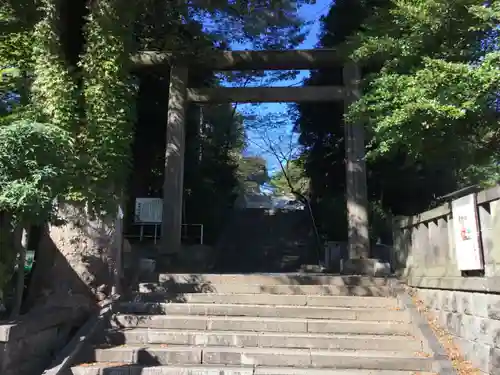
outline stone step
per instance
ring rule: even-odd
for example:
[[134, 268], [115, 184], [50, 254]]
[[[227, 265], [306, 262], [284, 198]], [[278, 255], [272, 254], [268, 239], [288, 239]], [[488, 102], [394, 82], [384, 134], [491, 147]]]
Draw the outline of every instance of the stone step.
[[434, 363], [433, 358], [406, 353], [374, 350], [368, 351], [325, 351], [305, 349], [247, 348], [213, 347], [195, 347], [177, 346], [167, 347], [160, 346], [121, 346], [103, 349], [95, 349], [95, 358], [97, 362], [149, 365], [195, 365], [199, 364], [220, 365], [230, 365], [234, 366], [245, 365], [281, 367], [355, 369], [422, 371], [432, 371]]
[[168, 283], [139, 283], [139, 293], [151, 293], [168, 296], [172, 297], [179, 294], [192, 293], [242, 294], [266, 294], [289, 295], [314, 295], [337, 296], [378, 296], [383, 297], [392, 295], [392, 287], [383, 285], [379, 286], [371, 285], [362, 286], [358, 285], [277, 285], [255, 284], [239, 284], [235, 283], [221, 284], [216, 284], [210, 283], [204, 284], [188, 283], [176, 284]]
[[380, 335], [334, 335], [303, 333], [282, 333], [215, 331], [194, 331], [174, 330], [140, 329], [111, 330], [106, 333], [106, 341], [114, 345], [133, 344], [158, 344], [177, 345], [210, 346], [256, 347], [279, 348], [333, 349], [342, 350], [373, 350], [417, 352], [422, 350], [422, 343], [414, 337], [408, 336]]
[[302, 295], [282, 295], [260, 294], [227, 294], [205, 293], [189, 293], [173, 297], [165, 298], [154, 296], [148, 299], [148, 294], [142, 294], [140, 299], [143, 301], [166, 302], [212, 303], [221, 304], [241, 304], [268, 305], [272, 306], [281, 305], [304, 306], [329, 307], [365, 307], [388, 308], [396, 308], [400, 306], [397, 298], [379, 297], [336, 296]]
[[198, 315], [231, 316], [266, 317], [293, 318], [333, 319], [348, 320], [360, 320], [367, 321], [374, 320], [381, 321], [385, 320], [389, 321], [406, 322], [410, 321], [408, 311], [396, 309], [356, 307], [352, 308], [346, 307], [323, 307], [301, 306], [285, 306], [247, 305], [243, 304], [237, 305], [227, 304], [197, 303], [138, 303], [130, 302], [128, 303], [122, 303], [115, 308], [116, 312], [135, 314], [180, 315]]
[[290, 333], [324, 333], [347, 334], [374, 334], [407, 335], [412, 332], [412, 327], [408, 324], [390, 321], [366, 321], [344, 320], [275, 318], [253, 317], [228, 317], [214, 316], [152, 315], [120, 314], [114, 316], [111, 323], [117, 328], [140, 328], [184, 330], [221, 331], [279, 332]]
[[[302, 369], [292, 368], [279, 368], [244, 366], [234, 366], [188, 365], [180, 367], [176, 366], [148, 366], [133, 365], [125, 366], [95, 363], [83, 366], [76, 366], [72, 368], [72, 375], [134, 375], [138, 374], [145, 375], [415, 375], [414, 371], [369, 370], [351, 369], [322, 369], [306, 368]], [[438, 375], [428, 372], [418, 372], [418, 375]]]
[[181, 284], [185, 283], [202, 285], [207, 284], [236, 284], [271, 285], [323, 285], [346, 286], [385, 286], [393, 284], [395, 279], [391, 278], [362, 276], [348, 276], [330, 275], [320, 274], [280, 273], [278, 274], [158, 274], [158, 278], [155, 281], [162, 283]]

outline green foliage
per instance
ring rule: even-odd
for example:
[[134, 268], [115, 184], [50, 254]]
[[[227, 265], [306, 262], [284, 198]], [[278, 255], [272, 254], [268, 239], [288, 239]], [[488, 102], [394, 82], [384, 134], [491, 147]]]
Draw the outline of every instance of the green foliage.
[[[77, 177], [71, 191], [70, 198], [91, 201], [96, 208], [103, 208], [106, 203], [113, 204], [113, 193], [118, 194], [128, 175], [133, 122], [134, 94], [129, 65], [131, 50], [134, 7], [113, 1], [92, 2], [85, 30], [86, 48], [80, 61], [80, 74], [76, 77], [74, 67], [69, 66], [63, 54], [60, 31], [62, 0], [42, 0], [38, 9], [41, 15], [33, 30], [32, 46], [33, 54], [33, 74], [34, 78], [31, 90], [36, 117], [44, 122], [49, 122], [73, 134], [76, 140], [75, 146], [78, 156], [73, 169]], [[83, 78], [83, 93], [80, 86]]]
[[[498, 158], [493, 151], [497, 136], [498, 114], [491, 109], [496, 85], [495, 60], [485, 56], [493, 50], [498, 33], [493, 32], [495, 0], [488, 9], [479, 1], [448, 1], [336, 0], [324, 20], [319, 47], [335, 48], [362, 61], [365, 83], [363, 100], [352, 107], [349, 119], [362, 121], [366, 125], [370, 153], [373, 157], [367, 160], [368, 197], [372, 205], [371, 221], [373, 237], [380, 235], [388, 224], [383, 212], [405, 215], [416, 214], [428, 208], [436, 198], [465, 185], [485, 179], [490, 182], [498, 177]], [[303, 103], [296, 106], [298, 113], [296, 129], [300, 134], [305, 171], [310, 180], [312, 203], [320, 227], [329, 238], [338, 240], [345, 239], [345, 182], [344, 109], [342, 103]], [[312, 72], [307, 85], [342, 85], [341, 66]], [[485, 12], [489, 15], [481, 20], [475, 16]]]
[[240, 177], [242, 181], [250, 181], [254, 182], [258, 185], [262, 185], [267, 182], [268, 182], [269, 178], [265, 159], [261, 157], [255, 156], [243, 156], [239, 161], [238, 166], [238, 170]]
[[[2, 4], [0, 11], [0, 25], [5, 26], [0, 28], [0, 123], [7, 123], [19, 117], [23, 110], [29, 99], [29, 92], [26, 72], [31, 65], [31, 33], [29, 29], [33, 4], [28, 1], [13, 1]], [[22, 17], [21, 13], [25, 13], [26, 17]], [[24, 12], [19, 10], [24, 7]]]
[[33, 64], [33, 73], [34, 79], [31, 88], [31, 94], [37, 117], [43, 122], [47, 122], [73, 133], [77, 130], [79, 118], [78, 119], [77, 87], [62, 56], [60, 37], [58, 28], [60, 20], [59, 15], [62, 0], [41, 0], [39, 9], [41, 13], [41, 18], [35, 25], [32, 36]]
[[[214, 48], [225, 48], [229, 41], [251, 42], [260, 48], [275, 48], [294, 46], [303, 39], [302, 21], [296, 11], [304, 2], [280, 1], [278, 6], [258, 10], [247, 1], [246, 6], [226, 2], [188, 3], [176, 3], [154, 0], [128, 3], [112, 0], [95, 2], [73, 1], [70, 8], [68, 0], [4, 0], [0, 12], [2, 32], [0, 38], [0, 68], [10, 70], [0, 84], [0, 123], [10, 124], [16, 118], [32, 119], [40, 123], [51, 124], [69, 133], [74, 140], [71, 173], [69, 199], [90, 201], [98, 210], [118, 197], [126, 185], [131, 162], [136, 86], [131, 78], [130, 55], [138, 50], [155, 50], [166, 49], [209, 53]], [[224, 201], [217, 204], [231, 203], [236, 181], [237, 156], [242, 150], [244, 141], [241, 119], [235, 111], [220, 107], [209, 111], [211, 127], [198, 142], [205, 155], [195, 171], [202, 171], [200, 178], [206, 192], [216, 186], [215, 182], [206, 183], [206, 176], [222, 179]], [[21, 189], [13, 179], [9, 186]], [[213, 20], [211, 25], [201, 23], [208, 18]], [[154, 142], [161, 138], [155, 135]]]
[[275, 194], [293, 194], [298, 193], [302, 195], [308, 195], [309, 189], [309, 178], [305, 174], [303, 160], [301, 159], [288, 160], [284, 165], [283, 169], [274, 174], [271, 179], [270, 184], [274, 189]]
[[89, 184], [96, 197], [96, 203], [110, 202], [111, 194], [119, 194], [127, 180], [130, 167], [130, 157], [133, 132], [135, 91], [131, 75], [130, 57], [132, 52], [133, 26], [135, 8], [132, 4], [117, 0], [90, 2], [90, 12], [85, 29], [86, 47], [80, 66], [83, 72], [86, 125], [83, 134], [85, 148], [83, 157], [87, 168], [90, 168]]
[[[498, 71], [500, 56], [495, 50], [498, 46], [498, 24], [500, 20], [500, 1], [493, 1], [488, 4], [477, 0], [441, 1], [429, 0], [417, 2], [409, 0], [394, 0], [386, 11], [376, 15], [366, 23], [365, 31], [359, 33], [352, 41], [359, 44], [353, 55], [363, 62], [381, 60], [383, 68], [369, 80], [362, 100], [350, 108], [349, 119], [369, 124], [373, 134], [370, 156], [375, 157], [404, 150], [412, 160], [425, 160], [429, 162], [445, 158], [450, 161], [450, 167], [457, 171], [458, 179], [466, 183], [488, 180], [492, 177], [489, 166], [499, 160], [497, 144], [500, 139], [497, 98], [500, 87], [500, 75]], [[483, 173], [477, 173], [484, 166]]]
[[54, 200], [63, 197], [68, 191], [70, 184], [71, 168], [74, 162], [73, 141], [69, 133], [57, 126], [23, 121], [0, 127], [0, 211], [5, 211], [11, 213], [17, 222], [24, 223], [41, 224], [52, 216], [54, 208]]
[[411, 157], [418, 158], [425, 156], [429, 158], [439, 157], [443, 152], [458, 152], [469, 156], [479, 149], [491, 147], [496, 142], [499, 135], [495, 109], [492, 105], [492, 99], [500, 87], [500, 78], [498, 72], [498, 65], [500, 61], [500, 53], [491, 53], [481, 62], [475, 66], [434, 59], [425, 59], [423, 67], [412, 74], [383, 73], [371, 82], [369, 91], [352, 109], [350, 121], [362, 121], [369, 118], [374, 133], [373, 142], [376, 146], [372, 151], [374, 155], [396, 150], [405, 144]]
[[[214, 244], [226, 224], [239, 190], [242, 178], [238, 169], [244, 138], [240, 115], [229, 105], [211, 105], [202, 107], [201, 117], [188, 122], [188, 131], [186, 142], [188, 147], [186, 151], [184, 186], [186, 190], [185, 199], [185, 209], [184, 223], [200, 223], [204, 225], [205, 240], [207, 244]], [[162, 133], [164, 126], [160, 124]], [[190, 132], [189, 130], [194, 128], [197, 130]], [[159, 161], [163, 168], [163, 160]]]

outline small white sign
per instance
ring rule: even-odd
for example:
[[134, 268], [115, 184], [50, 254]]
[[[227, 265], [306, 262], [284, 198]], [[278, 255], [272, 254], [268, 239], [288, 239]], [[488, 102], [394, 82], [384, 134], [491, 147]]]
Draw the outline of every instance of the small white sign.
[[161, 198], [136, 198], [135, 204], [134, 221], [137, 224], [160, 224], [162, 221], [162, 213], [163, 203]]
[[475, 194], [471, 194], [458, 199], [452, 202], [453, 228], [456, 255], [458, 268], [462, 271], [469, 270], [483, 270], [484, 267], [480, 241], [478, 220], [476, 198]]

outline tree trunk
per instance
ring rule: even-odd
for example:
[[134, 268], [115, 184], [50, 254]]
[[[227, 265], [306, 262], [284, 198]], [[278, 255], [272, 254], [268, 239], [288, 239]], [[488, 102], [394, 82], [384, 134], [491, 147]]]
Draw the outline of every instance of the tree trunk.
[[15, 246], [17, 250], [18, 257], [17, 261], [16, 284], [15, 290], [14, 303], [10, 315], [11, 319], [16, 319], [20, 314], [22, 304], [23, 300], [24, 290], [24, 278], [25, 276], [24, 269], [29, 238], [29, 225], [24, 225], [24, 224], [15, 229], [21, 232], [19, 237], [19, 235], [15, 235]]
[[[76, 308], [86, 308], [90, 310], [97, 307], [98, 303], [110, 295], [113, 282], [113, 254], [117, 245], [115, 233], [116, 217], [112, 215], [103, 214], [98, 217], [89, 214], [85, 208], [70, 204], [65, 204], [60, 207], [58, 215], [65, 222], [60, 225], [47, 225], [43, 231], [38, 251], [38, 262], [35, 269], [31, 284], [27, 303], [31, 307], [44, 305], [69, 307], [77, 304]], [[81, 306], [83, 300], [87, 306]]]

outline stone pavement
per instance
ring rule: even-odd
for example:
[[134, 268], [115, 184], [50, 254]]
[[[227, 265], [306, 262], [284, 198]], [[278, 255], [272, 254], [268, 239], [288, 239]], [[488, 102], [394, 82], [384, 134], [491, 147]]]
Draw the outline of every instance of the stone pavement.
[[440, 372], [437, 359], [429, 352], [412, 322], [411, 314], [396, 297], [391, 279], [350, 276], [339, 276], [295, 274], [185, 275], [158, 275], [158, 283], [142, 283], [134, 302], [121, 303], [115, 306], [109, 325], [80, 355], [80, 364], [72, 367], [73, 375], [258, 375], [341, 375], [394, 375], [427, 374]]

